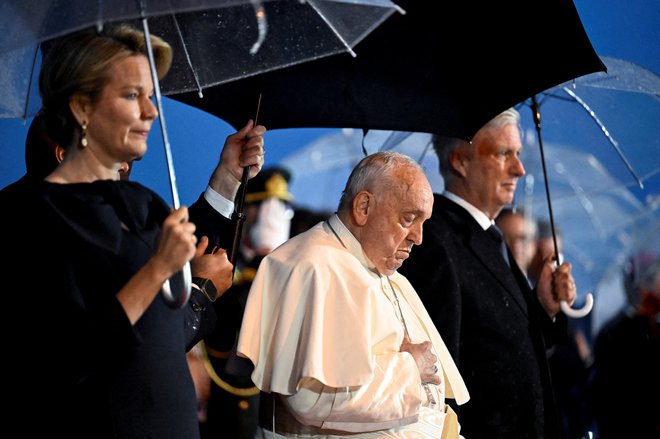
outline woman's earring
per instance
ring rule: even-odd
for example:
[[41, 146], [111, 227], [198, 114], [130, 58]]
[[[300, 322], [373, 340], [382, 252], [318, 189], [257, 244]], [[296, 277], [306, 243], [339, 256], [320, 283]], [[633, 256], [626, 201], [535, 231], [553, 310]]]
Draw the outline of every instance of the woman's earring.
[[87, 122], [85, 121], [84, 120], [81, 126], [82, 129], [81, 144], [83, 148], [87, 147], [88, 143], [87, 136], [86, 138], [87, 132]]

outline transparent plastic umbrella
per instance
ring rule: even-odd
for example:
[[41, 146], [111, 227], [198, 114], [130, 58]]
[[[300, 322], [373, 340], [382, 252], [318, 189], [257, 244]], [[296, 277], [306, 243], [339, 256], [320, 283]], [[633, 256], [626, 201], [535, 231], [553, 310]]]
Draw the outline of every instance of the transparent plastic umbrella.
[[[615, 188], [627, 186], [631, 197], [633, 189], [638, 196], [654, 197], [658, 190], [658, 174], [660, 170], [660, 129], [657, 123], [660, 118], [660, 77], [638, 65], [620, 59], [603, 57], [603, 61], [608, 68], [608, 73], [594, 73], [555, 87], [518, 106], [529, 128], [526, 133], [526, 144], [539, 146], [536, 154], [540, 153], [540, 173], [536, 175], [539, 183], [544, 182], [548, 216], [556, 244], [556, 234], [554, 230], [554, 204], [561, 202], [549, 174], [554, 172], [556, 178], [561, 174], [585, 210], [594, 207], [592, 201]], [[544, 139], [564, 145], [556, 156], [545, 160]], [[595, 226], [612, 221], [612, 216], [608, 212], [592, 213], [590, 218]], [[570, 148], [576, 149], [588, 155], [588, 159], [580, 160], [571, 157]], [[584, 316], [591, 303], [587, 302], [584, 313], [573, 313], [566, 306], [562, 307], [567, 314], [579, 317]], [[524, 106], [529, 106], [532, 112], [524, 112]], [[532, 157], [528, 155], [527, 162], [533, 162]], [[597, 167], [601, 174], [593, 175]], [[591, 295], [586, 295], [587, 301], [591, 301]], [[595, 251], [594, 247], [584, 246], [590, 250]]]
[[353, 167], [367, 154], [383, 150], [395, 150], [411, 156], [421, 164], [435, 192], [442, 192], [443, 182], [438, 172], [437, 157], [430, 147], [431, 135], [427, 133], [416, 133], [382, 130], [371, 130], [365, 135], [362, 130], [347, 128], [320, 137], [309, 144], [284, 157], [279, 164], [288, 169], [295, 169], [295, 175], [290, 184], [289, 189], [293, 193], [296, 204], [313, 210], [334, 211], [337, 207], [341, 193]]
[[[624, 168], [622, 175], [624, 180], [610, 172], [609, 168], [621, 170], [624, 166], [616, 153], [600, 159], [592, 152], [598, 145], [549, 142], [545, 147], [549, 183], [551, 188], [554, 214], [563, 238], [565, 259], [572, 262], [574, 275], [578, 289], [578, 304], [583, 305], [589, 292], [597, 294], [599, 286], [612, 267], [621, 264], [640, 229], [659, 224], [660, 186], [653, 178], [646, 178], [645, 197], [634, 193], [636, 185]], [[444, 184], [439, 174], [437, 155], [431, 150], [431, 134], [373, 130], [364, 135], [363, 130], [343, 129], [321, 137], [308, 145], [283, 158], [279, 163], [289, 169], [296, 169], [296, 177], [291, 181], [290, 189], [298, 205], [316, 210], [332, 211], [336, 209], [343, 186], [352, 168], [365, 154], [383, 150], [395, 150], [411, 156], [422, 165], [435, 192], [442, 192]], [[521, 155], [527, 174], [519, 183], [514, 203], [525, 207], [525, 213], [537, 219], [547, 218], [548, 210], [537, 141], [531, 117], [523, 113], [522, 127], [525, 138], [525, 146]], [[648, 167], [652, 168], [657, 156], [648, 158]], [[607, 142], [600, 133], [596, 138], [600, 142]], [[570, 124], [563, 127], [570, 130]]]
[[[254, 115], [254, 105], [246, 105], [245, 97], [263, 92], [260, 120], [271, 129], [309, 127], [373, 129], [426, 132], [469, 138], [486, 122], [498, 113], [532, 95], [576, 77], [604, 69], [582, 25], [572, 0], [537, 0], [532, 9], [526, 1], [490, 2], [396, 0], [406, 11], [406, 15], [396, 14], [357, 45], [358, 57], [330, 57], [262, 74], [210, 88], [205, 93], [215, 99], [200, 99], [195, 92], [172, 94], [172, 98], [216, 115], [235, 127], [242, 126], [243, 120]], [[520, 23], [529, 23], [529, 38], [521, 38]], [[502, 45], [515, 40], [516, 50], [502, 50]]]
[[[544, 138], [581, 145], [600, 160], [614, 176], [628, 183], [643, 188], [644, 181], [655, 178], [660, 171], [660, 140], [657, 135], [660, 130], [657, 123], [660, 113], [660, 76], [644, 67], [619, 58], [600, 57], [609, 71], [589, 74], [547, 90], [537, 96], [541, 117], [541, 124]], [[522, 108], [518, 108], [525, 117], [532, 113]], [[531, 101], [526, 101], [517, 107], [531, 106]]]
[[186, 0], [173, 2], [126, 0], [111, 0], [92, 2], [85, 0], [6, 0], [0, 3], [0, 27], [4, 31], [0, 43], [0, 60], [3, 66], [0, 83], [4, 98], [0, 105], [0, 117], [28, 117], [34, 115], [40, 104], [34, 85], [40, 62], [39, 43], [91, 26], [101, 28], [108, 23], [137, 20], [147, 17], [151, 33], [161, 36], [173, 46], [174, 57], [173, 66], [161, 85], [163, 95], [191, 91], [202, 95], [204, 88], [331, 55], [347, 52], [356, 55], [352, 48], [396, 11], [405, 12], [388, 0], [308, 0], [304, 1], [276, 0], [265, 1], [247, 0]]
[[[597, 295], [597, 287], [612, 265], [621, 264], [640, 221], [650, 213], [647, 203], [634, 194], [626, 184], [612, 175], [604, 164], [592, 154], [569, 144], [546, 143], [544, 146], [548, 180], [551, 189], [553, 218], [562, 237], [564, 258], [573, 264], [573, 273], [578, 289], [578, 302], [586, 302], [589, 293]], [[526, 214], [536, 218], [549, 218], [542, 168], [536, 145], [526, 145], [521, 157], [527, 173], [519, 183], [514, 204], [524, 207]]]
[[[36, 113], [40, 105], [34, 84], [40, 67], [42, 43], [91, 26], [100, 30], [111, 22], [133, 22], [148, 35], [153, 32], [173, 45], [174, 58], [171, 70], [161, 84], [153, 72], [157, 103], [174, 208], [180, 206], [161, 98], [161, 94], [194, 90], [202, 98], [203, 88], [279, 68], [345, 52], [356, 55], [352, 48], [394, 12], [405, 12], [388, 0], [307, 0], [303, 2], [284, 0], [183, 0], [175, 2], [136, 0], [111, 0], [92, 2], [85, 0], [5, 0], [0, 5], [0, 27], [3, 31], [3, 38], [0, 42], [0, 90], [3, 94], [0, 117], [21, 117], [25, 120]], [[190, 288], [190, 268], [188, 264], [180, 275], [170, 279], [178, 285], [172, 289], [167, 281], [162, 292], [169, 303], [180, 307], [186, 302]], [[174, 294], [171, 289], [182, 290], [183, 294]]]

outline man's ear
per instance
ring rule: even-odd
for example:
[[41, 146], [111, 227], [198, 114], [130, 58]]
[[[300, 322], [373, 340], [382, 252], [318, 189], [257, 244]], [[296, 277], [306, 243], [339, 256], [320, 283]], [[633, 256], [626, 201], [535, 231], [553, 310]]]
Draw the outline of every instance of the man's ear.
[[373, 203], [374, 201], [373, 196], [369, 191], [363, 190], [358, 193], [353, 199], [352, 208], [354, 220], [358, 226], [363, 226], [366, 222], [370, 211], [373, 207]]
[[460, 148], [458, 148], [453, 150], [450, 154], [450, 163], [453, 170], [457, 173], [464, 177], [466, 176], [466, 164], [469, 160], [466, 160], [466, 152]]

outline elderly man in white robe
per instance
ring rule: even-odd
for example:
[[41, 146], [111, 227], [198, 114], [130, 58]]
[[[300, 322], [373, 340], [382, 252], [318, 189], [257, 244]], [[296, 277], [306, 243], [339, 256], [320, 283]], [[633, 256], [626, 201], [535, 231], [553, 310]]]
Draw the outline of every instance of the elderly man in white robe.
[[459, 424], [455, 414], [445, 402], [445, 397], [455, 399], [458, 405], [469, 400], [468, 391], [444, 343], [412, 286], [397, 270], [408, 256], [412, 246], [422, 242], [422, 224], [431, 214], [433, 202], [432, 190], [421, 167], [409, 157], [395, 152], [380, 152], [366, 157], [354, 168], [345, 188], [336, 214], [278, 247], [262, 261], [250, 291], [238, 342], [238, 354], [251, 360], [255, 367], [252, 378], [256, 386], [262, 391], [258, 437], [275, 438], [345, 438], [413, 437], [418, 438], [459, 438]]

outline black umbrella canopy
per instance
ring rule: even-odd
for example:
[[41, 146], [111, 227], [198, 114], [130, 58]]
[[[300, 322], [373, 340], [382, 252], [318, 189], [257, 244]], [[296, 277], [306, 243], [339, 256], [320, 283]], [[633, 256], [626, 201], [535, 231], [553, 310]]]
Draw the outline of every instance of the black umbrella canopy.
[[571, 0], [541, 0], [531, 3], [520, 0], [505, 2], [425, 2], [413, 0], [396, 2], [406, 11], [405, 15], [395, 14], [356, 46], [357, 58], [342, 54], [208, 88], [202, 99], [195, 92], [172, 94], [168, 96], [220, 117], [235, 127], [241, 126], [247, 118], [253, 117], [258, 96], [262, 94], [259, 121], [270, 129], [301, 127], [347, 127], [437, 133], [469, 139], [484, 123], [501, 111], [553, 86], [589, 73], [606, 70], [591, 44]]

